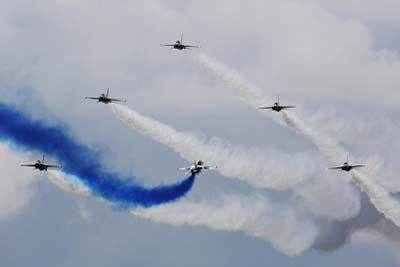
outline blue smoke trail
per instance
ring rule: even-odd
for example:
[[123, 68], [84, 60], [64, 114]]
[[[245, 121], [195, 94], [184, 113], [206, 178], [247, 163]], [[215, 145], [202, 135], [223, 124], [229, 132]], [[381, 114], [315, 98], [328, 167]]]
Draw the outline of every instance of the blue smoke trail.
[[34, 151], [55, 157], [63, 166], [63, 171], [76, 176], [96, 194], [108, 200], [124, 206], [137, 206], [148, 207], [165, 203], [171, 202], [178, 199], [191, 190], [196, 176], [192, 175], [184, 180], [175, 184], [169, 185], [164, 185], [152, 188], [148, 188], [128, 182], [122, 177], [115, 173], [107, 172], [98, 162], [97, 154], [87, 146], [77, 143], [71, 136], [66, 126], [49, 126], [42, 122], [34, 121], [14, 107], [0, 103], [0, 140], [8, 140], [25, 150]]

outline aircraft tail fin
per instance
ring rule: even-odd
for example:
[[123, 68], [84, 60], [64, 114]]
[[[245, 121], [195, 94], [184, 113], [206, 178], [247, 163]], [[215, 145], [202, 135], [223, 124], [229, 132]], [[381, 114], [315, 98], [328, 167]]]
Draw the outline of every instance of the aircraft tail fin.
[[109, 87], [107, 90], [106, 97], [108, 97], [109, 93]]
[[181, 34], [181, 45], [183, 42], [183, 31]]

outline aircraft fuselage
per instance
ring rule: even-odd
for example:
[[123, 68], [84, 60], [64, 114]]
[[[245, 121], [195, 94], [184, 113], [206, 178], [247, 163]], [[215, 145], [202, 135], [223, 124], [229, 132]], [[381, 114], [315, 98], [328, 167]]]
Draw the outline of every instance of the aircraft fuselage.
[[191, 170], [192, 175], [195, 175], [201, 173], [205, 168], [203, 164], [203, 161], [198, 161], [196, 165], [195, 163]]
[[283, 107], [278, 104], [280, 103], [275, 102], [277, 103], [273, 103], [275, 104], [270, 108], [274, 111], [279, 112], [283, 109], [285, 109]]
[[111, 100], [108, 98], [104, 96], [100, 96], [102, 97], [99, 97], [98, 102], [100, 102], [106, 104], [111, 103]]
[[351, 170], [353, 168], [350, 166], [344, 166], [341, 168], [343, 171], [347, 171], [347, 172]]
[[175, 49], [181, 50], [186, 49], [186, 46], [185, 46], [181, 44], [176, 44], [172, 47]]
[[195, 168], [194, 168], [190, 170], [193, 176], [194, 175], [198, 175], [196, 174], [202, 173], [200, 172], [204, 169], [201, 167], [197, 167]]
[[39, 170], [42, 171], [47, 171], [48, 167], [41, 163], [35, 163], [35, 164], [34, 168]]
[[278, 106], [273, 106], [272, 109], [273, 110], [277, 112], [280, 112], [283, 108], [284, 107]]

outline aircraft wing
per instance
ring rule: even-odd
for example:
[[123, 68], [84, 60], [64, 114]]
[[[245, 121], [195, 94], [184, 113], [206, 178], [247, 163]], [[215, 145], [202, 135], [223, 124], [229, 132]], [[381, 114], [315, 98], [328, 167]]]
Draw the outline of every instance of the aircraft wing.
[[35, 167], [35, 164], [21, 164], [21, 166], [28, 167]]
[[204, 169], [209, 170], [217, 169], [217, 166], [204, 166]]
[[182, 168], [178, 168], [178, 170], [189, 170], [192, 168], [190, 167], [180, 167]]
[[112, 102], [128, 102], [126, 100], [118, 99], [110, 99], [112, 98], [108, 99]]
[[331, 167], [327, 169], [333, 169], [331, 170], [336, 169], [342, 169], [342, 166], [339, 166], [335, 167]]
[[295, 108], [295, 106], [280, 106], [285, 109], [290, 108]]
[[272, 106], [269, 106], [265, 107], [258, 107], [258, 109], [271, 109], [274, 107]]
[[168, 46], [172, 47], [176, 44], [160, 44], [160, 46]]
[[185, 47], [190, 48], [199, 48], [199, 46], [191, 45], [184, 45]]
[[61, 166], [55, 165], [45, 165], [45, 167], [50, 168], [61, 168]]
[[99, 97], [85, 97], [85, 99], [88, 99], [99, 100]]
[[365, 167], [365, 165], [350, 165], [350, 167], [355, 168]]

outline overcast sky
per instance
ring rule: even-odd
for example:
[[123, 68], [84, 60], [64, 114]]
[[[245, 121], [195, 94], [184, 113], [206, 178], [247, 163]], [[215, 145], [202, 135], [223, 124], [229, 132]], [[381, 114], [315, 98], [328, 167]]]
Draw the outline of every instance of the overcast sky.
[[[110, 88], [111, 97], [128, 99], [128, 107], [172, 126], [180, 131], [192, 131], [206, 138], [214, 136], [257, 153], [277, 152], [279, 159], [316, 160], [318, 177], [301, 187], [282, 190], [256, 188], [250, 184], [211, 172], [199, 176], [192, 191], [181, 202], [206, 201], [215, 216], [229, 213], [217, 199], [230, 194], [243, 210], [236, 214], [237, 219], [250, 217], [258, 201], [270, 208], [256, 224], [262, 229], [275, 213], [298, 221], [281, 220], [282, 224], [295, 224], [293, 237], [304, 229], [302, 223], [316, 227], [313, 243], [295, 257], [274, 243], [282, 234], [272, 229], [271, 239], [256, 238], [243, 231], [212, 230], [204, 226], [175, 226], [137, 217], [93, 197], [66, 192], [50, 182], [45, 174], [18, 167], [20, 163], [35, 160], [41, 156], [21, 151], [11, 144], [0, 143], [0, 266], [170, 266], [307, 266], [311, 264], [329, 266], [397, 266], [399, 262], [400, 231], [373, 207], [366, 195], [349, 182], [346, 174], [324, 172], [329, 163], [313, 144], [283, 125], [245, 105], [224, 83], [201, 69], [193, 59], [199, 52], [218, 60], [274, 98], [279, 96], [282, 103], [295, 104], [305, 120], [336, 140], [360, 159], [374, 158], [382, 166], [371, 179], [396, 196], [400, 190], [398, 156], [400, 144], [397, 140], [400, 133], [400, 55], [398, 51], [400, 40], [400, 1], [318, 0], [297, 1], [279, 0], [257, 1], [149, 1], [1, 0], [0, 5], [0, 90], [3, 102], [15, 105], [26, 112], [51, 124], [62, 123], [69, 126], [75, 138], [100, 152], [102, 163], [108, 168], [133, 177], [145, 185], [168, 184], [185, 177], [175, 169], [190, 163], [169, 148], [127, 127], [115, 117], [107, 106], [84, 100], [84, 96], [96, 96]], [[183, 31], [185, 43], [200, 45], [200, 49], [179, 52], [158, 45], [177, 41]]]

